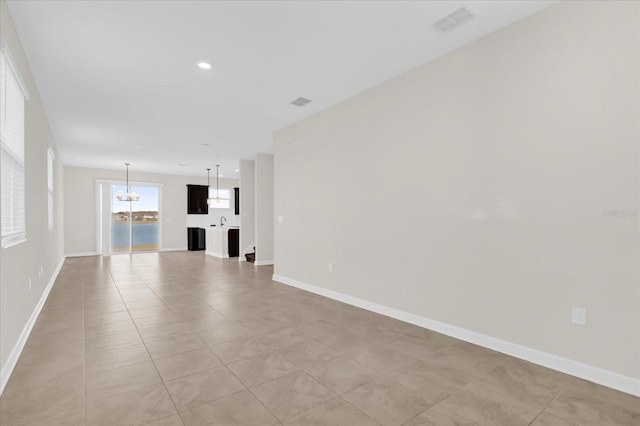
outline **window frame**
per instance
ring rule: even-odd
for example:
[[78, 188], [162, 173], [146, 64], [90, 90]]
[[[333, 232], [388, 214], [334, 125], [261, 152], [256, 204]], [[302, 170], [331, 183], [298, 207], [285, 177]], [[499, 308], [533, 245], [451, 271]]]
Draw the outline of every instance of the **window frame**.
[[[220, 198], [221, 204], [225, 204], [226, 201], [226, 206], [217, 206], [214, 200], [216, 195], [216, 189], [209, 186], [208, 195], [209, 199], [212, 200], [209, 204], [209, 209], [231, 209], [231, 190], [224, 188], [219, 188], [218, 192], [221, 194]], [[226, 198], [224, 195], [226, 191]]]
[[[5, 194], [11, 187], [4, 182], [0, 187], [0, 193], [11, 206], [19, 202], [18, 210], [19, 217], [11, 219], [9, 230], [0, 228], [0, 245], [3, 249], [11, 247], [27, 241], [26, 206], [26, 113], [27, 101], [29, 97], [29, 92], [11, 54], [10, 50], [4, 39], [0, 39], [0, 81], [4, 82], [5, 86], [0, 88], [0, 102], [6, 102], [0, 107], [3, 114], [0, 119], [6, 122], [6, 115], [8, 110], [6, 106], [8, 92], [6, 88], [7, 79], [10, 74], [21, 93], [19, 109], [22, 114], [20, 118], [21, 129], [19, 127], [18, 148], [21, 152], [16, 152], [15, 145], [16, 140], [7, 138], [8, 133], [3, 133], [4, 137], [0, 136], [0, 161], [6, 167], [11, 163], [10, 172], [19, 171], [4, 178], [10, 177], [12, 181], [17, 176], [21, 193], [15, 194], [11, 190], [10, 195]], [[6, 209], [4, 213], [0, 210], [0, 216], [7, 213], [10, 209]], [[14, 128], [7, 126], [10, 132]], [[14, 214], [13, 207], [10, 213]]]

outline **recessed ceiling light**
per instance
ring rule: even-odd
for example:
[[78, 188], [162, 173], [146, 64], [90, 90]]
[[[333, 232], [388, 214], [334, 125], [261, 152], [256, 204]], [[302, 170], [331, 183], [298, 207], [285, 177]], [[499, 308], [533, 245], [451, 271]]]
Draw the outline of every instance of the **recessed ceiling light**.
[[219, 177], [223, 177], [223, 175], [221, 174], [219, 174]]
[[239, 169], [235, 169], [235, 172], [239, 172], [240, 170]]
[[206, 62], [200, 62], [196, 65], [198, 65], [198, 67], [204, 70], [210, 70], [212, 68], [210, 64]]

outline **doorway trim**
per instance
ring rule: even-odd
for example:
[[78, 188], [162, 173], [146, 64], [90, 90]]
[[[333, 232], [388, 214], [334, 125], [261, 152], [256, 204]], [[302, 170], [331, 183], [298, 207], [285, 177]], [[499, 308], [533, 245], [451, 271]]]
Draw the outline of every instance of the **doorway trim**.
[[[141, 186], [158, 187], [158, 250], [148, 251], [134, 251], [111, 253], [110, 228], [111, 198], [110, 189], [111, 185], [126, 185], [126, 181], [114, 179], [95, 179], [95, 212], [94, 216], [95, 224], [95, 241], [96, 255], [126, 254], [152, 252], [158, 252], [163, 251], [163, 190], [164, 184], [156, 182], [129, 181], [129, 186]], [[104, 207], [108, 202], [108, 212], [105, 213]], [[105, 226], [109, 226], [109, 232], [105, 232]], [[109, 187], [109, 191], [104, 190]]]

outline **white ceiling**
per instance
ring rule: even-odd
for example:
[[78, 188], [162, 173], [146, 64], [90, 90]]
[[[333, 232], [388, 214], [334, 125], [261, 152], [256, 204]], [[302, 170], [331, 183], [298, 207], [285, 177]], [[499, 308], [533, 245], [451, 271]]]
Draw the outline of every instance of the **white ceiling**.
[[[455, 49], [552, 4], [544, 1], [235, 1], [85, 1], [9, 1], [9, 7], [31, 67], [63, 162], [68, 165], [122, 170], [127, 160], [134, 171], [203, 176], [206, 168], [220, 164], [223, 177], [237, 177], [238, 159], [251, 158], [258, 152], [271, 152], [273, 132], [357, 93]], [[447, 35], [436, 32], [431, 24], [464, 5], [478, 16]], [[289, 103], [300, 96], [313, 101], [302, 109]], [[212, 71], [203, 71], [195, 65], [202, 60], [212, 63]]]

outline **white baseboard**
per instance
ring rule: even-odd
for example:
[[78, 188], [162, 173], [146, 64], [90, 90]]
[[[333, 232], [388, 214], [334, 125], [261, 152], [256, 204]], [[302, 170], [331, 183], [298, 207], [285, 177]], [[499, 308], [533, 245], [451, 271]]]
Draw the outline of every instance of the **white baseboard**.
[[229, 258], [229, 256], [228, 254], [224, 254], [208, 250], [207, 251], [206, 249], [205, 254], [216, 257], [221, 258]]
[[273, 260], [259, 261], [257, 259], [254, 263], [254, 266], [260, 266], [273, 265], [274, 263], [274, 261]]
[[66, 252], [65, 257], [78, 257], [95, 256], [99, 254], [96, 252], [79, 252], [77, 253], [67, 253]]
[[450, 336], [461, 340], [475, 344], [549, 368], [633, 395], [640, 396], [640, 379], [627, 376], [607, 370], [510, 342], [420, 316], [331, 290], [279, 275], [274, 274], [272, 280], [285, 284], [393, 318]]
[[[109, 255], [115, 255], [128, 254], [126, 253], [110, 253], [100, 254], [96, 252], [79, 252], [77, 253], [68, 253], [64, 256], [69, 257], [84, 257], [88, 256]], [[187, 247], [178, 247], [174, 248], [165, 248], [157, 250], [159, 252], [187, 251]], [[156, 252], [153, 250], [148, 251], [138, 251], [133, 253], [149, 253]]]
[[67, 257], [63, 257], [57, 266], [52, 275], [30, 317], [25, 325], [19, 338], [9, 355], [5, 364], [0, 371], [0, 396], [1, 396], [6, 386], [22, 352], [29, 336], [54, 284], [66, 258]]

